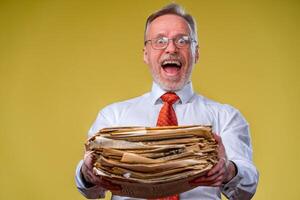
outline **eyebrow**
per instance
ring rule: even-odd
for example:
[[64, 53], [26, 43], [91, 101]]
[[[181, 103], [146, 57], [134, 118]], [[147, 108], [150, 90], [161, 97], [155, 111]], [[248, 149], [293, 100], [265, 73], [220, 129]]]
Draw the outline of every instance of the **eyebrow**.
[[[190, 37], [189, 34], [186, 34], [180, 33], [176, 35], [172, 38], [176, 38], [185, 36]], [[152, 39], [155, 38], [167, 37], [165, 34], [161, 33], [157, 34], [156, 36], [152, 37]]]
[[160, 33], [153, 38], [167, 37], [166, 36], [166, 35], [162, 33]]

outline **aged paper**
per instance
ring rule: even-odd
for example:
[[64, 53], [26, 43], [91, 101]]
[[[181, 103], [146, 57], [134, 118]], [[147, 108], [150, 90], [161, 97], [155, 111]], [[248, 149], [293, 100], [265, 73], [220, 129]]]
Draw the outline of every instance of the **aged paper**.
[[189, 184], [189, 181], [204, 174], [214, 166], [218, 161], [217, 150], [218, 146], [212, 134], [212, 126], [192, 125], [194, 126], [182, 126], [150, 127], [114, 127], [102, 129], [94, 136], [88, 139], [85, 145], [87, 150], [91, 150], [97, 158], [94, 165], [94, 173], [112, 182], [121, 186], [122, 190], [114, 193], [118, 195], [142, 198], [157, 198], [187, 191], [195, 188]]

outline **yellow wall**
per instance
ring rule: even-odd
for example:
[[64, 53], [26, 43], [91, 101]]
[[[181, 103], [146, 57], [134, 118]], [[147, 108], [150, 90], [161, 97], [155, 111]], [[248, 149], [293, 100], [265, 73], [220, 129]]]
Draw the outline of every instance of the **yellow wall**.
[[[65, 199], [79, 200], [84, 199], [76, 190], [73, 179], [75, 167], [82, 155], [86, 133], [100, 108], [110, 103], [139, 95], [149, 90], [151, 85], [151, 79], [147, 68], [142, 62], [143, 32], [144, 22], [148, 14], [170, 1], [119, 1], [81, 0], [8, 1], [1, 0], [0, 5], [0, 185], [0, 199], [56, 200]], [[229, 0], [225, 1], [176, 1], [181, 3], [194, 15], [198, 22], [201, 47], [201, 59], [194, 70], [193, 79], [195, 90], [213, 99], [230, 104], [240, 109], [251, 124], [254, 159], [261, 175], [258, 190], [254, 200], [298, 199], [299, 193], [299, 133], [299, 67], [300, 1], [266, 1], [262, 0], [248, 1]]]

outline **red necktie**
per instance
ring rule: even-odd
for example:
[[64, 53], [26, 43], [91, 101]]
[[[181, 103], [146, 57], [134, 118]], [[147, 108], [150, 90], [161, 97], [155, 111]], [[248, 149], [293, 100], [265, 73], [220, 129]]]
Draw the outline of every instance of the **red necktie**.
[[[157, 122], [157, 126], [174, 126], [178, 125], [176, 114], [172, 106], [179, 98], [176, 94], [172, 92], [168, 92], [161, 96], [161, 98], [164, 103], [162, 108], [161, 108]], [[179, 200], [179, 196], [178, 194], [170, 196], [156, 199], [154, 200]]]
[[174, 126], [178, 125], [176, 114], [172, 106], [179, 98], [175, 93], [169, 92], [161, 96], [162, 101], [164, 102], [163, 106], [160, 111], [157, 122], [157, 126]]

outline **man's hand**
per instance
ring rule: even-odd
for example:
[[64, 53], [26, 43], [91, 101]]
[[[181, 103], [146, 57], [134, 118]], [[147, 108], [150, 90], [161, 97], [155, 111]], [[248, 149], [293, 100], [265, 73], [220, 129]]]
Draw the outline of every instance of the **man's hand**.
[[222, 142], [221, 137], [215, 134], [214, 133], [214, 137], [218, 143], [218, 152], [219, 160], [217, 164], [210, 170], [204, 175], [191, 181], [190, 184], [200, 186], [211, 186], [218, 187], [225, 183], [229, 182], [236, 174], [236, 168], [232, 161], [229, 161], [227, 158], [224, 146]]
[[121, 188], [119, 185], [113, 184], [108, 180], [101, 176], [98, 176], [93, 173], [93, 164], [95, 160], [95, 158], [92, 153], [92, 151], [86, 151], [84, 155], [83, 166], [82, 164], [81, 172], [86, 183], [92, 186], [97, 185], [99, 185], [105, 189], [113, 191], [120, 190]]

